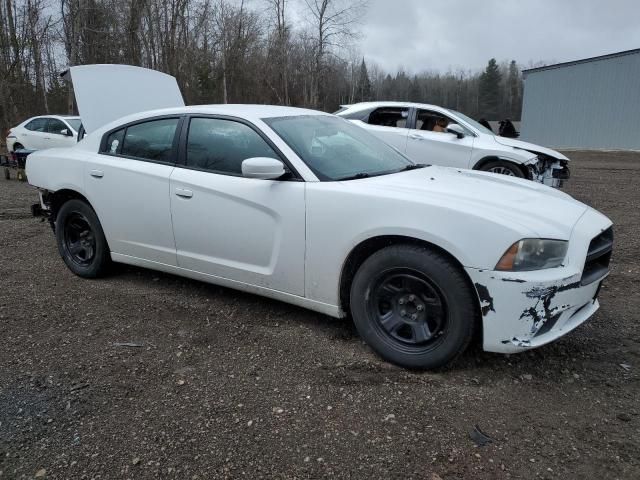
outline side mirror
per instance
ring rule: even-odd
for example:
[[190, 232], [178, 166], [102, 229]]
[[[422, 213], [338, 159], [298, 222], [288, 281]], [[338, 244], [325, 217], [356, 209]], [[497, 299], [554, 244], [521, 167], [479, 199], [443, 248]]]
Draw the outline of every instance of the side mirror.
[[72, 136], [73, 134], [69, 130], [65, 128], [60, 131], [60, 134], [64, 136]]
[[452, 124], [447, 127], [447, 132], [454, 134], [459, 139], [465, 138], [466, 134], [464, 130], [460, 125], [456, 124]]
[[256, 157], [243, 160], [241, 167], [242, 173], [244, 177], [268, 180], [278, 179], [287, 173], [284, 164], [279, 160], [267, 157]]

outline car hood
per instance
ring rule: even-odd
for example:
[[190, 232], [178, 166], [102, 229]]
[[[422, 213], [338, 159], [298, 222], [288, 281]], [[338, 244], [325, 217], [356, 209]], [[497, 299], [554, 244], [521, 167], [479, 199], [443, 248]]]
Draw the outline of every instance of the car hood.
[[376, 196], [385, 195], [405, 201], [439, 206], [445, 209], [456, 211], [505, 225], [519, 230], [524, 236], [531, 235], [541, 238], [569, 239], [574, 225], [589, 208], [585, 205], [559, 190], [527, 180], [484, 172], [443, 167], [430, 166], [422, 169], [346, 182], [356, 188], [366, 189], [370, 194], [373, 189]]
[[153, 70], [127, 65], [105, 65], [92, 65], [74, 66], [62, 74], [63, 78], [71, 79], [78, 109], [85, 131], [91, 133], [110, 122], [131, 114], [152, 110], [184, 106], [184, 102], [175, 77]]
[[559, 152], [551, 149], [534, 144], [514, 139], [503, 137], [498, 136], [494, 136], [495, 141], [501, 145], [508, 146], [520, 149], [543, 154], [560, 160], [569, 160], [568, 158]]

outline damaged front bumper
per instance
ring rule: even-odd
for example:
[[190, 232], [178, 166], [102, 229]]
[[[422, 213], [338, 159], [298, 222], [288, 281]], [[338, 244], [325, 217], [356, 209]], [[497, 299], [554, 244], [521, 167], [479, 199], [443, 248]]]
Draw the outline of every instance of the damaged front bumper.
[[538, 159], [536, 163], [528, 165], [529, 173], [532, 180], [548, 186], [559, 188], [563, 186], [565, 181], [570, 178], [570, 172], [567, 160], [560, 160], [543, 155], [538, 155]]
[[613, 238], [610, 221], [594, 210], [588, 210], [575, 227], [565, 262], [562, 267], [528, 272], [505, 272], [465, 268], [475, 286], [481, 306], [483, 322], [483, 347], [487, 352], [514, 353], [548, 344], [566, 334], [590, 318], [599, 308], [597, 297], [602, 283], [608, 274]]

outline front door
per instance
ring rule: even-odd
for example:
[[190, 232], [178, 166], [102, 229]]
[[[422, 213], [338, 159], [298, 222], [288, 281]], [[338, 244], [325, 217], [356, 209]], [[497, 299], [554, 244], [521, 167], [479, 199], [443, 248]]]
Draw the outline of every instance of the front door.
[[469, 168], [470, 161], [475, 137], [470, 133], [463, 138], [458, 138], [456, 134], [447, 132], [447, 126], [456, 122], [441, 113], [428, 110], [418, 109], [414, 127], [409, 132], [407, 143], [406, 155], [416, 163], [423, 163], [460, 168]]
[[243, 177], [241, 173], [242, 160], [255, 157], [268, 157], [281, 159], [270, 144], [250, 126], [243, 122], [227, 118], [195, 117], [190, 120], [186, 141], [184, 165], [176, 167], [171, 177], [171, 209], [179, 267], [244, 283], [302, 296], [304, 292], [305, 218], [305, 183], [293, 180], [263, 180]]

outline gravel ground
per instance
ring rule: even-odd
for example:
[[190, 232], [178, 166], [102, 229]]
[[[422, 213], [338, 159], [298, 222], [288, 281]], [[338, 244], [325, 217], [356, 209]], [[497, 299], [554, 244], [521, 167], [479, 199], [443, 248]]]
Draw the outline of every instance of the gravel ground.
[[[72, 275], [59, 258], [49, 226], [29, 216], [28, 206], [35, 201], [35, 192], [25, 184], [0, 179], [0, 478], [236, 478], [316, 478], [326, 476], [357, 478], [496, 479], [515, 478], [640, 478], [640, 336], [638, 332], [640, 265], [638, 260], [640, 212], [640, 154], [573, 153], [573, 177], [566, 191], [610, 216], [617, 226], [613, 271], [600, 296], [602, 308], [592, 320], [554, 344], [513, 357], [484, 353], [474, 346], [447, 372], [412, 373], [380, 361], [360, 340], [350, 324], [278, 302], [143, 269], [122, 267], [106, 280], [86, 281]], [[494, 441], [479, 448], [469, 436], [475, 424]]]

